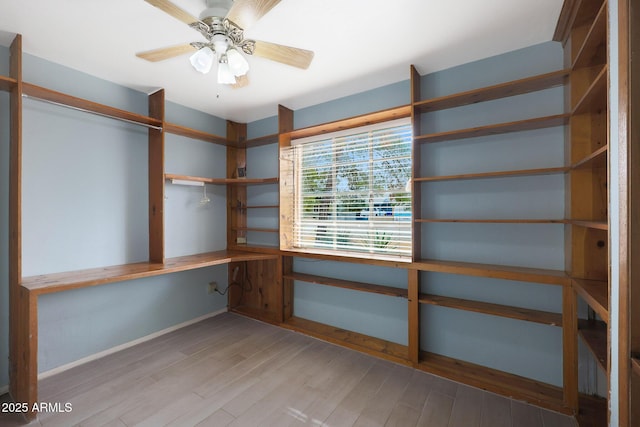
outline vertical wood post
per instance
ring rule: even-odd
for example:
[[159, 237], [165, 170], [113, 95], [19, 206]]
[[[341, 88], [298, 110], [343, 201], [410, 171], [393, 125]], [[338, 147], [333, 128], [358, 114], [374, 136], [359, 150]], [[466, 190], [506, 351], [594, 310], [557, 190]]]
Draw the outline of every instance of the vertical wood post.
[[[412, 219], [421, 218], [421, 186], [414, 178], [421, 176], [420, 159], [420, 145], [412, 142], [412, 178], [411, 182], [412, 196]], [[420, 75], [415, 67], [411, 64], [410, 71], [411, 97], [411, 119], [413, 135], [416, 136], [422, 134], [420, 119], [420, 114], [413, 105], [420, 100], [421, 94], [421, 88]], [[412, 228], [412, 256], [414, 261], [422, 257], [422, 248], [421, 223], [413, 221]]]
[[563, 350], [563, 396], [564, 406], [571, 409], [576, 415], [578, 411], [578, 329], [577, 306], [577, 296], [570, 284], [563, 286], [562, 318]]
[[419, 271], [414, 269], [408, 269], [408, 352], [409, 359], [412, 363], [417, 364], [419, 363], [420, 341], [419, 288]]
[[[164, 251], [164, 134], [163, 130], [149, 128], [148, 145], [148, 175], [149, 197], [149, 262], [164, 263], [165, 254]], [[162, 89], [150, 95], [148, 100], [149, 116], [160, 121], [164, 124], [164, 117], [165, 99], [164, 90]]]

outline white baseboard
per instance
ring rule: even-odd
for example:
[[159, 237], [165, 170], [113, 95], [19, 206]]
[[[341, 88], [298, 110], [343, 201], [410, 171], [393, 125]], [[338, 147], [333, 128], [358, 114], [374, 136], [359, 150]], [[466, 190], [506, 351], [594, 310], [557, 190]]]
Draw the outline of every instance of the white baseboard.
[[[170, 327], [143, 337], [137, 339], [108, 349], [80, 359], [75, 361], [38, 374], [38, 381], [57, 374], [75, 367], [131, 347], [150, 340], [168, 333], [218, 315], [228, 311], [227, 308], [222, 309], [196, 318]], [[0, 388], [0, 394], [3, 394], [2, 390], [6, 389], [8, 392], [8, 386]]]

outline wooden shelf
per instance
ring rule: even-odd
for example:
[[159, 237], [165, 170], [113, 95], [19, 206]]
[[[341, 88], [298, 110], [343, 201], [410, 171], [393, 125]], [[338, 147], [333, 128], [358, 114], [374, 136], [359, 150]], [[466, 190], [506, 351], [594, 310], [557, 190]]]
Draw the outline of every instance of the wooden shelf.
[[406, 346], [351, 331], [301, 318], [294, 316], [285, 321], [281, 326], [299, 332], [336, 344], [368, 354], [398, 363], [406, 365], [411, 365], [407, 358], [408, 350]]
[[414, 143], [431, 143], [468, 138], [494, 135], [512, 132], [524, 131], [565, 125], [568, 122], [569, 114], [556, 115], [504, 123], [486, 125], [472, 128], [449, 131], [416, 136], [414, 138]]
[[431, 99], [414, 103], [415, 112], [424, 113], [451, 108], [518, 95], [541, 90], [565, 84], [570, 70], [560, 70], [554, 72], [526, 78], [477, 89]]
[[5, 91], [11, 91], [15, 86], [17, 83], [16, 79], [10, 77], [2, 76], [0, 74], [0, 90]]
[[193, 129], [170, 123], [165, 122], [163, 128], [165, 132], [186, 137], [200, 140], [213, 143], [227, 146], [232, 145], [234, 144], [225, 138], [220, 136]]
[[607, 2], [605, 1], [601, 6], [581, 46], [578, 50], [571, 68], [579, 68], [594, 65], [593, 60], [600, 55], [606, 60], [607, 20]]
[[485, 390], [507, 396], [569, 415], [573, 415], [570, 408], [565, 407], [563, 403], [563, 392], [561, 388], [498, 370], [441, 355], [428, 352], [421, 352], [420, 356], [421, 360], [417, 368], [430, 373]]
[[608, 144], [599, 148], [595, 151], [572, 165], [571, 168], [573, 169], [577, 169], [594, 168], [592, 169], [607, 167], [607, 162]]
[[354, 128], [411, 116], [411, 104], [402, 106], [354, 117], [348, 119], [331, 122], [283, 133], [287, 137], [293, 140], [311, 136], [319, 135], [332, 132]]
[[318, 284], [353, 290], [403, 298], [407, 298], [407, 289], [398, 288], [389, 286], [371, 284], [344, 280], [301, 273], [293, 273], [282, 276], [283, 278], [288, 279], [301, 281], [309, 283]]
[[193, 176], [173, 174], [165, 174], [165, 179], [169, 180], [172, 179], [176, 179], [197, 182], [203, 182], [209, 184], [232, 184], [239, 185], [262, 184], [278, 183], [278, 178], [209, 178]]
[[167, 259], [164, 264], [144, 262], [66, 272], [42, 275], [22, 278], [21, 286], [36, 294], [45, 294], [136, 279], [161, 275], [233, 262], [275, 259], [275, 255], [236, 251], [225, 250], [179, 257]]
[[607, 231], [609, 227], [608, 228], [608, 223], [605, 221], [580, 220], [579, 220], [569, 220], [569, 222], [573, 225], [580, 226], [580, 227], [596, 229], [603, 230]]
[[479, 223], [510, 224], [566, 224], [568, 221], [564, 219], [429, 219], [423, 218], [413, 220], [418, 223]]
[[160, 120], [126, 111], [62, 93], [31, 84], [27, 83], [23, 83], [23, 93], [29, 97], [31, 97], [57, 104], [83, 110], [97, 114], [123, 120], [142, 125], [149, 126], [162, 127], [164, 123]]
[[608, 310], [609, 304], [609, 289], [607, 281], [601, 281], [582, 279], [573, 278], [571, 282], [574, 289], [587, 303], [605, 322], [609, 323], [609, 314]]
[[631, 361], [632, 371], [635, 375], [640, 376], [640, 359], [633, 357], [632, 356]]
[[232, 230], [237, 231], [244, 231], [261, 232], [274, 233], [278, 233], [280, 229], [276, 228], [269, 228], [249, 227], [232, 227]]
[[570, 279], [564, 271], [497, 265], [472, 263], [452, 261], [444, 261], [424, 259], [425, 260], [418, 260], [412, 263], [412, 268], [425, 271], [466, 275], [470, 276], [487, 277], [499, 279], [555, 285], [570, 285]]
[[248, 147], [253, 147], [272, 144], [279, 142], [279, 134], [270, 134], [272, 135], [267, 135], [260, 137], [249, 139], [244, 142], [244, 145]]
[[260, 209], [278, 209], [280, 205], [262, 205], [260, 206], [251, 206], [233, 207], [230, 209], [234, 210], [241, 210]]
[[419, 303], [435, 305], [486, 314], [548, 325], [555, 326], [562, 326], [562, 315], [558, 313], [547, 312], [543, 311], [510, 306], [443, 296], [427, 294], [420, 294], [419, 299]]
[[579, 325], [578, 332], [594, 356], [601, 368], [606, 372], [608, 372], [607, 366], [608, 360], [607, 326], [603, 321], [579, 319]]
[[577, 115], [592, 112], [599, 112], [607, 109], [608, 70], [608, 66], [605, 65], [577, 103], [573, 109], [572, 114]]
[[549, 168], [529, 169], [505, 171], [487, 172], [452, 175], [443, 176], [421, 177], [412, 178], [414, 182], [431, 182], [457, 180], [464, 180], [483, 179], [508, 177], [527, 176], [546, 175], [566, 173], [570, 169], [567, 167], [557, 167], [555, 168]]

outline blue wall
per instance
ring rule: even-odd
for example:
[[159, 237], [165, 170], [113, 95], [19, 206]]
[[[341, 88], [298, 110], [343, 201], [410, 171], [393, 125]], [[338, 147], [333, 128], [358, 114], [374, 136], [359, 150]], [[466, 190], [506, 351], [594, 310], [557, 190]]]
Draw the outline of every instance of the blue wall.
[[[560, 386], [562, 382], [562, 340], [560, 328], [451, 309], [426, 305], [421, 307], [421, 349], [495, 368]], [[560, 224], [480, 224], [437, 223], [422, 225], [423, 258], [429, 258], [564, 270], [564, 226]], [[543, 176], [497, 178], [469, 181], [447, 181], [421, 184], [423, 218], [463, 218], [494, 219], [505, 218], [564, 219], [564, 174]], [[564, 165], [564, 127], [553, 128], [421, 145], [421, 176], [431, 176], [519, 169], [560, 167]], [[407, 345], [407, 305], [406, 300], [299, 282], [294, 285], [294, 315]], [[421, 77], [422, 100], [563, 69], [563, 52], [560, 44], [549, 42], [431, 74]], [[422, 272], [422, 292], [555, 312], [561, 312], [561, 288], [554, 286], [445, 274]], [[564, 88], [552, 89], [422, 115], [422, 133], [436, 132], [564, 113]], [[410, 103], [409, 81], [405, 81], [360, 94], [294, 111], [295, 129]], [[294, 271], [406, 288], [407, 276], [405, 270], [296, 258]], [[276, 144], [248, 150], [247, 169], [259, 175], [272, 176], [277, 166], [277, 148]], [[583, 391], [596, 391], [594, 365], [588, 355], [582, 353], [580, 370]], [[249, 135], [255, 137], [273, 132], [278, 119], [271, 118], [249, 124]], [[276, 221], [275, 212], [249, 212], [248, 222], [266, 225]], [[249, 205], [278, 195], [260, 188], [249, 194]], [[278, 245], [277, 237], [268, 242], [256, 232], [248, 236], [249, 243]]]
[[[143, 261], [148, 259], [148, 228], [147, 133], [145, 128], [45, 103], [29, 98], [24, 100], [23, 117], [23, 276]], [[226, 285], [226, 266], [215, 267], [41, 296], [39, 303], [39, 371], [43, 372], [224, 308], [227, 298], [207, 294], [207, 283], [213, 280]], [[226, 194], [224, 186], [207, 186], [210, 203], [200, 207], [203, 189], [167, 184], [165, 194], [165, 244], [167, 257], [224, 249], [226, 242], [225, 228], [218, 225], [226, 222]], [[139, 114], [147, 114], [147, 95], [25, 54], [23, 60], [25, 81]], [[0, 137], [3, 180], [0, 184], [1, 208], [0, 302], [1, 321], [0, 388], [8, 385], [8, 289], [7, 264], [8, 138], [8, 95], [0, 92]], [[171, 173], [218, 177], [217, 173], [226, 169], [225, 147], [167, 134], [165, 171]], [[179, 105], [166, 103], [166, 121], [225, 136], [226, 121]], [[8, 49], [0, 48], [0, 71], [7, 76], [9, 56]]]
[[[141, 128], [33, 102], [25, 101], [25, 275], [142, 260], [147, 257], [146, 190], [146, 132]], [[225, 298], [205, 295], [208, 280], [226, 283], [226, 267], [212, 268], [44, 296], [40, 300], [40, 370], [44, 371], [224, 307]], [[557, 385], [561, 385], [561, 332], [559, 328], [430, 306], [422, 307], [422, 348]], [[558, 225], [517, 225], [433, 224], [423, 227], [423, 257], [560, 269], [564, 267], [563, 228]], [[563, 218], [564, 180], [560, 175], [426, 184], [422, 186], [424, 217], [494, 218], [498, 217]], [[423, 176], [555, 166], [563, 165], [563, 132], [562, 127], [429, 145], [421, 149]], [[407, 313], [406, 300], [296, 282], [294, 306], [295, 315], [399, 343], [407, 343]], [[165, 222], [167, 257], [224, 248], [225, 194], [224, 187], [206, 187], [212, 203], [203, 208], [198, 205], [203, 189], [167, 185]], [[422, 77], [423, 98], [439, 96], [562, 68], [562, 48], [556, 43], [546, 43]], [[561, 297], [558, 287], [443, 274], [421, 273], [422, 291], [559, 312]], [[428, 114], [422, 123], [426, 132], [562, 112], [562, 88]], [[26, 55], [24, 80], [146, 115], [146, 95]], [[296, 129], [409, 103], [409, 81], [395, 84], [294, 112]], [[166, 172], [213, 177], [209, 171], [224, 170], [224, 148], [176, 136], [166, 136]], [[297, 258], [293, 264], [296, 271], [406, 288], [408, 284], [405, 270]], [[225, 121], [171, 103], [167, 107], [167, 120], [224, 136]], [[248, 149], [247, 172], [249, 177], [272, 177], [278, 174], [278, 144]], [[248, 188], [249, 205], [278, 204], [278, 185], [261, 185]], [[276, 209], [256, 209], [249, 211], [249, 227], [278, 227]], [[277, 132], [276, 116], [247, 124], [250, 139]], [[6, 266], [6, 219], [7, 179], [0, 181], [2, 265]], [[0, 386], [7, 384], [7, 334], [4, 320], [0, 335], [2, 345]], [[277, 233], [248, 233], [248, 243], [278, 246]], [[8, 318], [6, 268], [0, 268], [0, 287], [3, 319]], [[0, 132], [2, 171], [8, 170], [8, 129]], [[7, 74], [8, 50], [1, 48], [0, 70]], [[0, 129], [7, 129], [8, 113], [6, 108], [0, 109]], [[6, 106], [8, 97], [0, 92], [0, 106]]]

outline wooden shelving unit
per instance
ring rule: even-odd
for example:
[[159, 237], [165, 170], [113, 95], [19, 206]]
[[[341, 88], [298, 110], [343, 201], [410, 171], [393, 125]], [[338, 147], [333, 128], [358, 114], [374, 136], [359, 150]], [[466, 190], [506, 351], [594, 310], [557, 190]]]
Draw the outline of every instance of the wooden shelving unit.
[[414, 136], [415, 143], [432, 143], [493, 135], [546, 128], [551, 127], [562, 126], [568, 123], [569, 114], [556, 115], [536, 118], [503, 123], [493, 124], [464, 129]]
[[[572, 317], [564, 332], [565, 346], [576, 352], [578, 336], [585, 343], [604, 372], [609, 378], [609, 309], [610, 305], [609, 268], [608, 182], [608, 110], [608, 97], [607, 26], [608, 0], [584, 0], [566, 4], [563, 14], [565, 18], [564, 25], [556, 30], [556, 39], [565, 45], [565, 64], [571, 69], [570, 84], [566, 89], [567, 108], [571, 113], [566, 149], [571, 170], [567, 174], [568, 186], [566, 213], [568, 219], [566, 253], [567, 272], [571, 277], [571, 287], [565, 294], [565, 304]], [[569, 392], [569, 400], [578, 404], [578, 356], [572, 353], [571, 363], [564, 366], [565, 380], [575, 384]], [[590, 319], [578, 319], [577, 302], [579, 298], [585, 301], [589, 307]], [[579, 406], [579, 415], [586, 409]], [[597, 418], [607, 418], [602, 413]], [[606, 404], [597, 407], [606, 408]]]
[[488, 179], [493, 178], [528, 176], [563, 174], [569, 171], [570, 167], [558, 167], [554, 168], [546, 168], [521, 170], [501, 171], [490, 172], [472, 173], [455, 175], [423, 177], [415, 177], [414, 182], [433, 182], [440, 181], [463, 180]]
[[0, 76], [0, 90], [9, 92], [17, 83], [16, 80], [10, 77], [4, 76]]
[[283, 276], [284, 279], [295, 280], [308, 283], [330, 286], [346, 289], [383, 295], [403, 298], [407, 298], [407, 290], [402, 288], [364, 283], [320, 276], [300, 273], [290, 273]]
[[538, 323], [553, 326], [562, 326], [562, 317], [560, 313], [555, 313], [497, 304], [436, 295], [424, 294], [420, 293], [419, 302], [422, 304], [428, 304], [457, 309], [492, 315], [502, 317]]
[[[228, 309], [353, 349], [568, 414], [591, 414], [603, 401], [582, 396], [578, 392], [578, 337], [584, 340], [608, 375], [610, 295], [608, 279], [609, 228], [607, 206], [608, 130], [607, 0], [579, 0], [567, 3], [560, 22], [568, 28], [556, 34], [565, 34], [566, 69], [431, 99], [421, 99], [420, 75], [414, 66], [410, 70], [411, 104], [301, 129], [293, 128], [293, 111], [279, 105], [277, 133], [247, 140], [247, 124], [228, 122], [225, 138], [164, 121], [164, 93], [150, 95], [148, 116], [131, 113], [22, 82], [20, 37], [12, 46], [11, 76], [0, 76], [0, 90], [12, 91], [12, 163], [20, 164], [21, 133], [14, 124], [20, 122], [22, 94], [149, 127], [150, 258], [147, 262], [22, 278], [19, 259], [11, 259], [12, 393], [17, 400], [34, 404], [37, 400], [37, 295], [223, 264], [228, 264], [229, 278], [252, 286], [229, 289]], [[283, 210], [281, 205], [247, 203], [248, 185], [283, 184], [279, 178], [241, 178], [237, 176], [238, 167], [246, 167], [247, 149], [272, 144], [285, 147], [294, 139], [406, 117], [411, 117], [414, 131], [413, 215], [414, 257], [408, 262], [302, 253], [246, 243], [246, 232], [283, 233], [278, 229], [247, 226], [247, 213], [265, 209]], [[465, 361], [420, 350], [420, 309], [432, 305], [563, 328], [563, 386], [559, 387]], [[438, 222], [485, 224], [561, 224], [568, 239], [565, 269], [555, 270], [422, 258], [421, 224]], [[553, 175], [562, 174], [568, 182], [567, 212], [564, 218], [473, 218], [422, 218], [420, 185], [459, 180], [482, 180]], [[567, 157], [563, 166], [462, 173], [454, 175], [421, 176], [420, 148], [427, 144], [568, 125]], [[325, 286], [406, 299], [408, 308], [408, 345], [403, 345], [294, 316], [293, 283]], [[164, 259], [162, 210], [164, 187], [171, 178], [227, 187], [227, 250], [168, 259]], [[568, 113], [431, 133], [422, 131], [421, 114], [540, 91], [559, 86], [565, 86]], [[557, 313], [427, 293], [420, 291], [421, 271], [559, 286], [563, 289], [562, 313]], [[164, 173], [164, 132], [225, 146], [227, 151], [226, 177], [214, 178]], [[400, 288], [295, 272], [292, 264], [295, 257], [402, 269], [407, 272], [407, 285]], [[12, 253], [20, 253], [20, 167], [12, 173], [12, 227], [18, 237], [11, 241]], [[581, 298], [591, 307], [591, 320], [577, 318], [577, 298]], [[640, 376], [640, 361], [631, 359], [632, 369]]]
[[570, 284], [570, 279], [564, 271], [498, 265], [484, 264], [453, 261], [429, 260], [417, 260], [413, 262], [411, 267], [417, 270], [473, 276], [527, 282], [544, 284], [565, 286]]
[[223, 250], [219, 251], [171, 258], [166, 259], [164, 263], [158, 263], [144, 262], [89, 269], [27, 277], [23, 278], [21, 286], [26, 289], [35, 296], [40, 295], [124, 281], [173, 273], [234, 262], [269, 260], [276, 259], [274, 255], [251, 253], [236, 251]]
[[563, 85], [567, 82], [569, 74], [569, 70], [561, 70], [545, 74], [517, 80], [496, 85], [426, 100], [412, 103], [416, 113], [424, 113], [463, 106], [475, 103], [482, 102], [524, 94]]
[[243, 185], [266, 184], [278, 183], [278, 177], [272, 178], [211, 178], [173, 174], [165, 174], [165, 179], [169, 180], [174, 179], [196, 182], [202, 182], [206, 184], [218, 184]]

